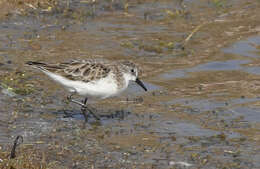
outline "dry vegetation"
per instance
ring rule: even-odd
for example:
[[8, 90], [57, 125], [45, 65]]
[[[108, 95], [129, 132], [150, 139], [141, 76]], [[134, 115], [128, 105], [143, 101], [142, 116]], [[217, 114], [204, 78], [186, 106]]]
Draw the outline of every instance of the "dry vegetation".
[[53, 7], [58, 4], [58, 0], [0, 0], [0, 19], [2, 19], [14, 14], [26, 14], [27, 10], [34, 9], [32, 10], [38, 9], [45, 10], [49, 10]]

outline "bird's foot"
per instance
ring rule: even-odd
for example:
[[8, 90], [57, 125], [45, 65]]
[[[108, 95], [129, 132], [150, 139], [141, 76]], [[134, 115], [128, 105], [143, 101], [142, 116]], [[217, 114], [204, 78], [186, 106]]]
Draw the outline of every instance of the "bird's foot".
[[81, 111], [84, 116], [86, 123], [88, 120], [88, 114], [86, 112], [88, 111], [96, 120], [100, 120], [100, 117], [93, 113], [93, 111], [87, 107], [86, 103], [87, 101], [87, 99], [86, 99], [83, 101], [82, 102], [72, 99], [72, 95], [74, 94], [71, 95], [67, 97], [68, 101], [72, 102], [73, 103], [77, 104], [81, 106]]

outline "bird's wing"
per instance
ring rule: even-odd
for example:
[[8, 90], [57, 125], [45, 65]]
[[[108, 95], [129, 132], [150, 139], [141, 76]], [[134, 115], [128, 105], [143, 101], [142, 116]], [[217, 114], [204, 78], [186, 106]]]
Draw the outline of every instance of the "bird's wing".
[[40, 69], [44, 71], [47, 71], [58, 74], [71, 80], [77, 80], [87, 82], [95, 81], [107, 77], [110, 71], [111, 71], [110, 64], [108, 61], [100, 60], [72, 60], [70, 61], [61, 63], [51, 64], [39, 62], [27, 62], [28, 65], [31, 65]]

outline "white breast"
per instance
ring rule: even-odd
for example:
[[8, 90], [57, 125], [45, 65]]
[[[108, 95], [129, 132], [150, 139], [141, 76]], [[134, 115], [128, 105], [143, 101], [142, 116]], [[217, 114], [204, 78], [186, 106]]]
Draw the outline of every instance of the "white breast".
[[87, 97], [101, 98], [105, 98], [114, 96], [120, 93], [124, 90], [125, 90], [127, 86], [119, 90], [116, 82], [115, 79], [112, 78], [112, 74], [105, 78], [103, 78], [97, 81], [91, 82], [86, 83], [82, 81], [76, 81], [70, 80], [61, 76], [48, 71], [44, 71], [45, 75], [46, 74], [54, 80], [62, 85], [70, 91], [72, 92], [76, 92], [80, 95]]

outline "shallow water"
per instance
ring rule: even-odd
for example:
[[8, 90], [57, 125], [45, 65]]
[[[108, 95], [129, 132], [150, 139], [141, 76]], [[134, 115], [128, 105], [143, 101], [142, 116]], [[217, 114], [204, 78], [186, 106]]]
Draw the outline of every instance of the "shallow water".
[[230, 47], [228, 48], [224, 48], [222, 51], [226, 53], [229, 53], [244, 56], [258, 58], [259, 56], [259, 54], [257, 54], [256, 47], [253, 45], [260, 45], [260, 37], [258, 36], [254, 37], [251, 37], [245, 40], [240, 40], [242, 41], [237, 42]]
[[[215, 61], [209, 62], [205, 64], [201, 64], [195, 67], [186, 69], [174, 70], [172, 72], [161, 75], [161, 77], [165, 78], [166, 79], [180, 78], [187, 77], [189, 72], [193, 72], [210, 71], [227, 71], [238, 70], [242, 70], [244, 69], [240, 66], [243, 64], [250, 63], [250, 61], [248, 60], [229, 60], [227, 61]], [[252, 68], [251, 69], [252, 71]]]

